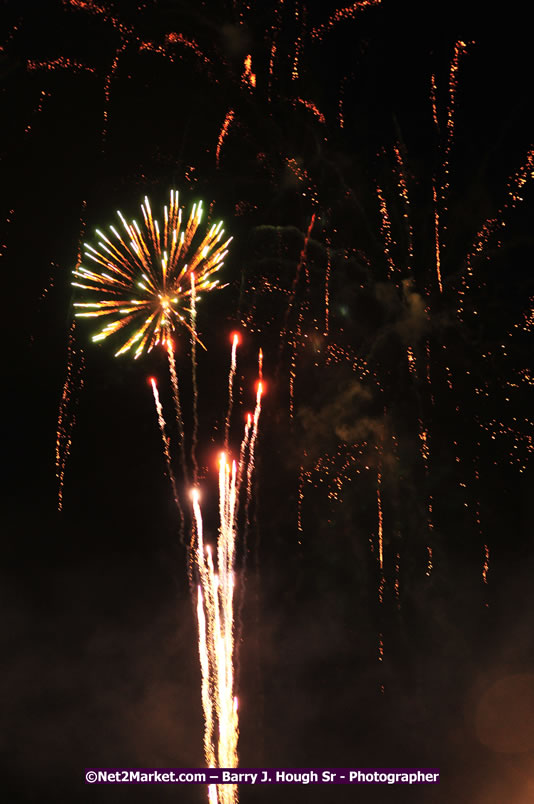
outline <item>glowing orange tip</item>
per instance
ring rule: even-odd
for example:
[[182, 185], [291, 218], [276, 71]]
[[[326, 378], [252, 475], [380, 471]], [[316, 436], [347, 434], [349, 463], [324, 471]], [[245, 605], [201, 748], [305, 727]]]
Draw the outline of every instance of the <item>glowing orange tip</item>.
[[265, 382], [262, 380], [258, 380], [256, 386], [256, 392], [261, 396], [265, 394], [265, 388], [266, 390]]
[[154, 385], [158, 384], [156, 382], [156, 379], [153, 377], [149, 377], [148, 380], [149, 383], [154, 386]]
[[198, 503], [200, 497], [200, 493], [198, 488], [194, 488], [190, 491], [190, 495], [193, 500], [193, 502]]
[[232, 343], [236, 345], [240, 345], [241, 341], [241, 336], [239, 332], [232, 332], [230, 338], [231, 336]]

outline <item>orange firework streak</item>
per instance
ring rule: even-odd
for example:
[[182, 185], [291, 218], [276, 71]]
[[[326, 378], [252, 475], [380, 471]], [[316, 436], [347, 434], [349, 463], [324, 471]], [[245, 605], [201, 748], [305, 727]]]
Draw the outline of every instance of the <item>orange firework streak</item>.
[[[458, 83], [458, 74], [460, 57], [466, 54], [468, 44], [460, 40], [455, 43], [454, 55], [450, 65], [449, 82], [449, 103], [447, 111], [447, 137], [444, 162], [443, 166], [444, 170], [444, 182], [442, 188], [442, 199], [443, 201], [450, 188], [449, 171], [449, 165], [450, 153], [454, 137], [454, 121], [456, 94]], [[435, 93], [435, 84], [433, 90]]]
[[251, 90], [256, 87], [256, 74], [252, 72], [252, 58], [251, 54], [248, 54], [244, 62], [244, 69], [241, 80], [242, 84], [246, 86]]
[[396, 159], [398, 170], [398, 181], [399, 193], [404, 206], [404, 212], [403, 216], [406, 220], [408, 236], [408, 271], [412, 272], [413, 268], [412, 264], [414, 255], [413, 238], [413, 227], [410, 218], [410, 200], [407, 181], [406, 170], [399, 142], [393, 148]]
[[[234, 687], [234, 571], [239, 496], [242, 482], [246, 475], [246, 495], [248, 504], [263, 389], [261, 379], [257, 386], [256, 404], [253, 416], [248, 416], [238, 462], [229, 463], [226, 452], [222, 453], [219, 466], [219, 528], [215, 563], [211, 548], [204, 543], [203, 523], [200, 505], [200, 493], [198, 488], [193, 488], [192, 497], [195, 547], [194, 560], [198, 578], [197, 616], [199, 639], [199, 654], [202, 678], [201, 693], [204, 716], [204, 750], [206, 763], [209, 768], [237, 768], [238, 758], [237, 748], [239, 732], [237, 699]], [[225, 785], [209, 785], [209, 804], [235, 804], [238, 799], [237, 786]], [[235, 339], [231, 366], [235, 365]]]
[[[80, 392], [83, 387], [83, 372], [85, 364], [83, 350], [76, 350], [75, 339], [76, 324], [74, 320], [69, 331], [66, 376], [59, 405], [56, 436], [56, 475], [58, 482], [58, 510], [61, 511], [63, 507], [63, 490], [66, 466], [72, 443], [72, 435], [75, 422], [75, 412], [78, 400], [76, 394]], [[81, 242], [85, 228], [84, 214], [86, 209], [86, 201], [82, 200], [82, 207], [76, 264], [78, 269], [81, 262]]]
[[[384, 601], [384, 590], [386, 583], [384, 568], [383, 531], [383, 516], [381, 488], [382, 482], [382, 453], [380, 450], [379, 457], [379, 462], [377, 474], [377, 501], [378, 523], [378, 559], [380, 571], [380, 579], [378, 593], [379, 604], [382, 606]], [[384, 655], [384, 640], [383, 633], [380, 631], [378, 642], [378, 661], [383, 663]], [[381, 692], [384, 693], [384, 683], [380, 685]]]
[[330, 286], [331, 260], [331, 241], [327, 236], [326, 241], [327, 261], [325, 273], [325, 318], [323, 334], [326, 338], [329, 334], [329, 308]]
[[28, 70], [43, 70], [52, 71], [60, 69], [65, 69], [76, 73], [84, 71], [94, 73], [96, 73], [96, 69], [75, 60], [64, 57], [59, 57], [55, 59], [46, 61], [28, 60], [26, 66]]
[[78, 401], [77, 395], [83, 387], [83, 372], [85, 365], [82, 349], [77, 350], [75, 340], [75, 322], [73, 321], [69, 334], [68, 342], [67, 365], [66, 376], [59, 405], [56, 436], [56, 449], [55, 453], [56, 473], [58, 484], [58, 510], [61, 511], [63, 507], [63, 491], [66, 467], [72, 444], [72, 438], [75, 421], [75, 414]]
[[[237, 333], [234, 333], [232, 337], [231, 368], [230, 366], [228, 385], [228, 407], [225, 425], [224, 450], [227, 452], [228, 448], [230, 421], [233, 404], [233, 382], [235, 377], [236, 367], [236, 354], [239, 341], [239, 337]], [[260, 373], [261, 371], [261, 362], [260, 364]]]
[[310, 35], [312, 39], [319, 39], [329, 30], [342, 21], [353, 19], [359, 11], [367, 9], [381, 4], [381, 0], [356, 0], [358, 1], [349, 6], [339, 9], [323, 24], [311, 30]]
[[183, 514], [177, 492], [176, 484], [171, 462], [171, 458], [169, 448], [169, 439], [166, 433], [166, 427], [156, 382], [154, 378], [149, 379], [152, 389], [162, 440], [163, 448], [166, 461], [168, 475], [170, 480], [173, 492], [173, 497], [183, 520]]
[[120, 57], [126, 49], [128, 42], [124, 41], [117, 49], [109, 71], [106, 77], [104, 88], [104, 106], [103, 117], [102, 142], [105, 143], [107, 136], [108, 130], [109, 110], [111, 90], [111, 83], [116, 74]]
[[227, 136], [228, 130], [234, 118], [234, 112], [231, 108], [227, 113], [220, 132], [217, 144], [216, 151], [216, 166], [219, 167], [220, 165], [220, 155], [223, 142], [226, 136]]
[[[314, 212], [311, 217], [297, 266], [290, 293], [289, 303], [285, 315], [284, 325], [281, 334], [281, 345], [284, 340], [287, 332], [289, 318], [295, 299], [301, 272], [303, 265], [305, 266], [308, 246], [312, 231], [315, 221], [316, 213]], [[290, 417], [293, 418], [293, 404], [294, 384], [296, 373], [296, 361], [297, 339], [301, 334], [302, 316], [302, 310], [300, 310], [297, 328], [297, 332], [293, 333], [293, 338], [291, 342], [293, 349], [290, 370], [289, 386], [290, 402]]]
[[381, 225], [381, 232], [384, 242], [384, 251], [388, 265], [387, 279], [389, 279], [395, 271], [395, 264], [391, 252], [394, 243], [391, 232], [391, 224], [385, 198], [382, 191], [381, 187], [377, 184], [377, 195], [380, 203]]
[[431, 76], [431, 89], [430, 96], [431, 100], [433, 117], [433, 121], [437, 131], [439, 132], [439, 124], [437, 112], [437, 105], [436, 94], [437, 90], [436, 83], [436, 79], [434, 73]]
[[300, 103], [313, 113], [322, 124], [326, 124], [326, 120], [325, 117], [315, 104], [311, 101], [299, 97], [295, 99], [294, 103], [295, 107], [297, 103]]
[[[378, 521], [378, 546], [379, 564], [382, 576], [382, 581], [384, 578], [383, 547], [383, 518], [381, 494], [382, 471], [381, 458], [377, 475], [377, 499]], [[380, 592], [380, 602], [382, 602], [382, 595]]]
[[443, 290], [441, 272], [440, 237], [440, 226], [439, 215], [438, 200], [435, 180], [433, 178], [432, 185], [433, 192], [434, 212], [435, 244], [436, 267], [438, 286], [441, 294]]

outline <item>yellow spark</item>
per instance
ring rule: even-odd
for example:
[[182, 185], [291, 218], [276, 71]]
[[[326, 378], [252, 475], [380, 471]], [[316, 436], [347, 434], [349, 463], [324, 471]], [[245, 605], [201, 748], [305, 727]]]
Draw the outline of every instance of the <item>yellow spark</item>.
[[244, 64], [244, 71], [241, 79], [243, 84], [248, 85], [251, 89], [255, 88], [256, 84], [256, 75], [252, 71], [252, 59], [251, 54], [248, 54], [245, 59]]

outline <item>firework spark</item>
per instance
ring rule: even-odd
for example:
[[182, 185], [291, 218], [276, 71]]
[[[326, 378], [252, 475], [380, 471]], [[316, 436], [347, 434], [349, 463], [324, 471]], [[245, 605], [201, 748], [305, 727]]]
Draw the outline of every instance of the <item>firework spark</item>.
[[230, 422], [233, 404], [233, 382], [235, 377], [236, 367], [236, 353], [239, 340], [239, 335], [235, 332], [232, 337], [232, 343], [231, 362], [228, 385], [228, 408], [225, 423], [225, 429], [224, 448], [226, 453], [228, 450], [228, 446]]
[[321, 39], [325, 33], [344, 20], [352, 20], [359, 11], [381, 4], [381, 0], [356, 0], [358, 1], [349, 6], [335, 11], [326, 22], [314, 28], [310, 32], [311, 39]]
[[197, 235], [203, 212], [202, 203], [194, 204], [187, 223], [182, 228], [182, 209], [178, 202], [178, 192], [171, 189], [169, 209], [165, 205], [163, 228], [153, 217], [149, 201], [146, 196], [142, 208], [144, 228], [140, 228], [135, 220], [130, 223], [118, 212], [126, 236], [121, 235], [114, 226], [110, 226], [115, 242], [97, 229], [99, 237], [98, 250], [86, 244], [86, 257], [100, 267], [92, 270], [80, 265], [73, 272], [78, 280], [72, 285], [99, 295], [98, 301], [75, 303], [78, 317], [108, 317], [108, 322], [92, 341], [101, 341], [126, 327], [128, 334], [127, 340], [115, 354], [120, 355], [135, 347], [134, 358], [160, 343], [164, 345], [179, 324], [188, 328], [198, 341], [183, 313], [192, 311], [185, 305], [195, 295], [198, 302], [200, 292], [213, 290], [220, 283], [214, 276], [222, 266], [231, 238], [220, 244], [223, 237], [222, 221], [212, 225], [204, 236]]
[[218, 168], [220, 165], [220, 159], [223, 142], [227, 135], [235, 115], [234, 110], [230, 109], [227, 114], [224, 121], [220, 131], [216, 149], [216, 164]]
[[155, 378], [151, 377], [149, 380], [152, 389], [158, 420], [166, 463], [168, 476], [172, 487], [174, 500], [180, 514], [181, 523], [183, 523], [183, 512], [177, 491], [174, 473], [172, 467], [170, 451], [170, 440], [166, 433], [166, 425], [160, 400], [157, 385]]
[[72, 444], [73, 431], [76, 419], [76, 410], [78, 403], [78, 395], [84, 385], [83, 374], [85, 363], [82, 349], [76, 349], [75, 326], [74, 321], [69, 332], [66, 376], [62, 391], [59, 407], [57, 424], [55, 457], [56, 473], [58, 484], [58, 510], [61, 511], [63, 507], [63, 492], [66, 467]]

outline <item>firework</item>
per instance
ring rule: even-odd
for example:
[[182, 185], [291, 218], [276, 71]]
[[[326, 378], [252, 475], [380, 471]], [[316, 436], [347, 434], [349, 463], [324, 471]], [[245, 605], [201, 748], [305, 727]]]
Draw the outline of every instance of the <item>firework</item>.
[[[195, 543], [194, 560], [199, 583], [197, 593], [197, 615], [199, 639], [199, 652], [202, 680], [202, 702], [205, 722], [204, 741], [205, 760], [208, 767], [228, 768], [238, 766], [238, 706], [234, 686], [234, 572], [240, 491], [243, 479], [246, 478], [245, 507], [248, 507], [263, 387], [260, 379], [257, 389], [255, 410], [253, 416], [248, 415], [238, 461], [229, 462], [227, 452], [221, 454], [219, 466], [219, 528], [215, 560], [210, 546], [205, 544], [199, 489], [193, 488], [192, 499]], [[237, 788], [233, 785], [211, 785], [209, 791], [209, 800], [215, 804], [234, 804], [237, 800]], [[230, 387], [235, 371], [235, 348], [238, 340], [234, 336], [230, 377]]]
[[164, 223], [162, 228], [154, 217], [147, 197], [141, 207], [143, 215], [143, 228], [134, 220], [130, 223], [118, 212], [124, 232], [123, 236], [114, 226], [110, 226], [113, 240], [98, 230], [98, 248], [85, 244], [85, 257], [99, 267], [90, 269], [80, 265], [73, 272], [78, 281], [72, 282], [74, 286], [98, 295], [96, 301], [75, 303], [77, 317], [106, 317], [107, 324], [93, 337], [93, 341], [101, 341], [123, 329], [128, 337], [117, 352], [116, 356], [133, 349], [135, 358], [160, 343], [165, 344], [178, 325], [182, 325], [189, 329], [196, 344], [198, 339], [184, 313], [191, 314], [190, 301], [198, 301], [202, 292], [213, 290], [220, 284], [215, 276], [222, 266], [231, 238], [220, 244], [224, 234], [221, 222], [212, 225], [203, 236], [198, 232], [202, 217], [202, 202], [194, 204], [186, 224], [182, 228], [182, 210], [178, 201], [178, 191], [170, 190], [170, 207], [164, 206]]
[[183, 512], [177, 491], [174, 473], [172, 469], [172, 465], [169, 447], [170, 441], [166, 433], [166, 425], [160, 400], [157, 385], [155, 378], [151, 377], [149, 380], [153, 394], [162, 441], [164, 454], [169, 478], [173, 492], [174, 501], [179, 511], [181, 523], [183, 523]]
[[[191, 523], [191, 536], [188, 548], [188, 574], [196, 607], [201, 678], [201, 698], [204, 716], [204, 754], [207, 768], [237, 768], [239, 729], [237, 699], [235, 692], [235, 609], [234, 605], [236, 540], [239, 530], [238, 520], [241, 500], [243, 531], [243, 547], [246, 553], [246, 542], [261, 402], [264, 391], [262, 350], [258, 356], [258, 379], [254, 412], [247, 415], [244, 433], [236, 460], [229, 460], [229, 432], [233, 405], [239, 335], [234, 332], [228, 381], [228, 404], [225, 422], [224, 447], [219, 463], [219, 521], [217, 541], [215, 551], [205, 541], [193, 441], [189, 458], [193, 464], [192, 489], [187, 505]], [[152, 389], [168, 474], [183, 526], [184, 506], [180, 502], [172, 466], [170, 447], [163, 410], [155, 378], [148, 378]], [[180, 446], [185, 482], [190, 482], [184, 445], [184, 430], [172, 340], [168, 338], [167, 349], [174, 401], [180, 433]], [[237, 804], [238, 794], [236, 785], [210, 785], [208, 792], [209, 804]], [[195, 332], [194, 300], [191, 318], [192, 336]]]
[[[201, 677], [201, 697], [204, 716], [204, 754], [207, 767], [231, 768], [238, 765], [237, 751], [239, 731], [237, 700], [234, 681], [235, 643], [234, 571], [241, 495], [244, 512], [242, 519], [247, 527], [252, 488], [252, 479], [263, 388], [262, 365], [263, 359], [261, 349], [259, 355], [259, 376], [254, 414], [248, 414], [237, 460], [228, 459], [229, 429], [233, 403], [233, 385], [236, 373], [236, 352], [240, 336], [233, 334], [231, 360], [228, 383], [228, 406], [225, 425], [224, 448], [219, 464], [219, 522], [217, 542], [215, 551], [204, 541], [204, 528], [200, 502], [200, 493], [194, 473], [190, 503], [192, 524], [188, 566], [190, 582], [195, 577], [193, 591], [196, 597], [196, 606]], [[162, 407], [154, 378], [150, 378], [168, 472], [177, 504], [183, 516], [183, 509], [178, 500]], [[211, 785], [208, 792], [210, 804], [236, 804], [238, 796], [236, 785]], [[177, 399], [177, 376], [175, 371], [172, 375], [175, 404]], [[171, 365], [175, 357], [170, 349], [169, 358]]]
[[[75, 423], [75, 412], [78, 405], [79, 395], [84, 384], [83, 375], [85, 364], [83, 351], [76, 348], [76, 323], [74, 320], [71, 325], [68, 340], [66, 376], [59, 405], [56, 435], [56, 448], [55, 453], [56, 475], [58, 482], [58, 510], [61, 511], [63, 507], [63, 492], [66, 467], [72, 443], [72, 436]], [[77, 268], [81, 263], [81, 247], [82, 239], [85, 228], [85, 217], [86, 201], [83, 200], [80, 221], [80, 231], [76, 263]]]
[[58, 483], [58, 495], [57, 502], [59, 512], [63, 507], [63, 494], [66, 466], [70, 453], [78, 403], [78, 395], [84, 384], [83, 374], [85, 365], [82, 349], [76, 349], [75, 328], [75, 322], [72, 323], [68, 338], [66, 375], [59, 405], [56, 436], [55, 463], [56, 467], [56, 476]]

